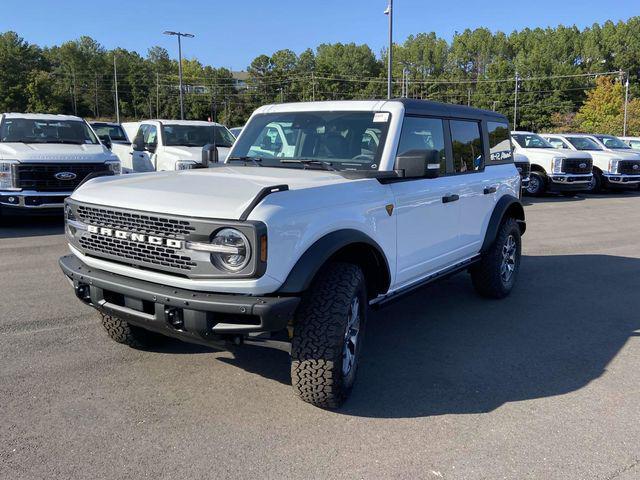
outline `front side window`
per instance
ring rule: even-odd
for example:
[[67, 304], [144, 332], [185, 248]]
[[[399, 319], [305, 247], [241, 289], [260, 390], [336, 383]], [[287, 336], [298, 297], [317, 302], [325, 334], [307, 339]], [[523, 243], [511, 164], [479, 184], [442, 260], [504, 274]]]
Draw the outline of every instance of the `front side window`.
[[640, 150], [640, 140], [631, 140], [629, 143], [632, 149], [636, 150]]
[[562, 139], [554, 137], [548, 137], [547, 140], [554, 148], [559, 149], [569, 149], [569, 148]]
[[606, 135], [597, 135], [596, 138], [602, 142], [607, 148], [616, 149], [629, 149], [632, 148], [620, 139], [614, 136]]
[[446, 175], [446, 157], [444, 135], [444, 123], [442, 119], [414, 117], [405, 117], [398, 148], [398, 157], [412, 150], [425, 150], [428, 152], [427, 159], [427, 164], [440, 163], [440, 175]]
[[501, 122], [487, 122], [489, 138], [490, 158], [491, 162], [503, 163], [513, 161], [513, 155], [511, 142], [509, 132], [508, 124]]
[[244, 127], [242, 135], [232, 150], [229, 159], [250, 159], [264, 166], [295, 168], [306, 168], [313, 164], [339, 170], [373, 170], [378, 169], [390, 118], [389, 112], [352, 112], [316, 111], [314, 112], [290, 112], [261, 114], [256, 116]]
[[551, 144], [538, 135], [534, 134], [524, 134], [516, 133], [511, 136], [521, 148], [554, 148]]
[[472, 121], [451, 120], [450, 123], [453, 158], [454, 173], [466, 173], [481, 170], [484, 165], [484, 158], [482, 146], [480, 123]]
[[569, 141], [577, 150], [586, 151], [593, 150], [597, 151], [602, 149], [596, 142], [591, 139], [587, 137], [567, 137]]
[[157, 127], [154, 125], [148, 125], [144, 133], [144, 143], [147, 145], [157, 145]]
[[100, 124], [92, 124], [92, 126], [98, 136], [102, 136], [107, 135], [114, 141], [127, 141], [126, 135], [122, 127], [118, 125]]
[[163, 124], [162, 128], [163, 132], [164, 144], [168, 146], [202, 147], [208, 144], [214, 144], [219, 147], [230, 148], [236, 139], [226, 127], [218, 125], [191, 125], [169, 124]]
[[5, 118], [0, 131], [0, 142], [37, 143], [89, 144], [98, 144], [98, 139], [85, 122], [76, 120], [39, 120], [23, 118]]

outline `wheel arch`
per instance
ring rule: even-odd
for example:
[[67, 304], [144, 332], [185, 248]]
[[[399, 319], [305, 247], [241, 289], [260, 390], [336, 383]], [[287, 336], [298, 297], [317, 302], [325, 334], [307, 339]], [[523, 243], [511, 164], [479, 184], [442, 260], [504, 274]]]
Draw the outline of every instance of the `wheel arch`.
[[525, 233], [526, 227], [524, 209], [519, 199], [511, 195], [505, 195], [498, 200], [491, 215], [485, 235], [484, 241], [481, 248], [481, 253], [486, 252], [496, 239], [500, 226], [505, 218], [511, 217], [515, 218], [518, 223], [521, 235]]
[[363, 270], [367, 287], [367, 293], [370, 299], [388, 291], [391, 281], [391, 274], [389, 264], [383, 250], [376, 241], [363, 232], [353, 229], [343, 229], [326, 234], [310, 246], [298, 260], [289, 273], [285, 281], [277, 292], [283, 294], [297, 294], [308, 290], [319, 271], [328, 263], [334, 261], [341, 261], [358, 265]]

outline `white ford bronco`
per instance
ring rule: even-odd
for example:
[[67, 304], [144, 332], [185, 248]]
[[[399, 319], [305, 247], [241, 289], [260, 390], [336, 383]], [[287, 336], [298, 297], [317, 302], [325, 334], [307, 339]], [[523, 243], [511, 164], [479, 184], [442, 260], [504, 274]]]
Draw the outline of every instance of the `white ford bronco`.
[[592, 179], [592, 159], [588, 152], [575, 152], [556, 148], [540, 136], [531, 132], [516, 131], [511, 132], [515, 147], [515, 152], [526, 155], [531, 163], [531, 170], [528, 184], [525, 191], [531, 196], [542, 196], [546, 191], [568, 194], [587, 190]]
[[120, 161], [99, 140], [95, 133], [83, 119], [74, 116], [39, 114], [6, 113], [0, 115], [0, 215], [22, 215], [30, 213], [62, 213], [65, 198], [83, 181], [93, 175], [105, 173], [120, 174]]
[[588, 188], [589, 192], [596, 193], [605, 188], [637, 188], [640, 183], [640, 154], [616, 137], [600, 135], [574, 134], [546, 134], [542, 136], [556, 148], [577, 151], [583, 151], [589, 153], [593, 160], [593, 178]]
[[[237, 344], [282, 338], [290, 342], [292, 386], [301, 399], [327, 409], [339, 406], [353, 386], [370, 305], [378, 307], [425, 284], [466, 269], [478, 293], [497, 299], [510, 294], [518, 275], [525, 222], [520, 197], [520, 177], [514, 165], [507, 118], [499, 114], [466, 107], [403, 99], [387, 101], [346, 101], [267, 105], [254, 112], [223, 165], [217, 168], [95, 179], [78, 188], [66, 203], [66, 230], [71, 254], [60, 258], [61, 268], [70, 281], [79, 300], [99, 310], [106, 331], [115, 341], [137, 347], [157, 340], [160, 334], [207, 345], [227, 339]], [[294, 149], [268, 154], [260, 140], [273, 125], [286, 125]], [[371, 142], [372, 131], [379, 141]]]

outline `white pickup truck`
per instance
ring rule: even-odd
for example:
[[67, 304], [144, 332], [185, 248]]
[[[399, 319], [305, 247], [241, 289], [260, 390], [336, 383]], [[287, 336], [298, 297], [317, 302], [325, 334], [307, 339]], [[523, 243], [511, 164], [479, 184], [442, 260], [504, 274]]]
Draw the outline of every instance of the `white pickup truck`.
[[576, 191], [587, 190], [592, 178], [592, 159], [588, 152], [576, 152], [556, 148], [540, 136], [531, 132], [515, 131], [511, 133], [516, 153], [525, 155], [529, 159], [531, 166], [529, 183], [525, 191], [532, 196], [539, 196], [548, 191], [567, 193], [571, 194]]
[[208, 148], [211, 152], [211, 146], [216, 145], [218, 162], [224, 162], [235, 139], [226, 127], [220, 124], [202, 121], [160, 120], [147, 120], [140, 122], [134, 122], [122, 123], [131, 141], [130, 145], [113, 142], [112, 150], [120, 159], [122, 163], [123, 173], [131, 173], [188, 169], [211, 165], [203, 165], [203, 160]]
[[34, 213], [38, 214], [62, 212], [64, 199], [71, 194], [74, 189], [88, 177], [106, 174], [120, 174], [120, 161], [100, 141], [92, 129], [83, 119], [73, 116], [37, 114], [5, 113], [0, 115], [0, 215]]
[[604, 188], [636, 188], [640, 183], [640, 153], [636, 152], [623, 142], [615, 137], [600, 135], [572, 134], [545, 134], [544, 138], [557, 148], [572, 151], [581, 151], [588, 152], [593, 160], [593, 179], [589, 186], [588, 191], [595, 193], [600, 191]]

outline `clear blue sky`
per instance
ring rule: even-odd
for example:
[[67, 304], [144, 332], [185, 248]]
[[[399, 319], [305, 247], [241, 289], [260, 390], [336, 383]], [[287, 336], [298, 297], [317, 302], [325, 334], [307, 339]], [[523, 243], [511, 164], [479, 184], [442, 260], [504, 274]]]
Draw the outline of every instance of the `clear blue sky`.
[[[86, 35], [93, 37], [107, 48], [122, 47], [144, 54], [150, 46], [159, 45], [168, 49], [173, 58], [178, 56], [175, 38], [163, 36], [162, 31], [169, 29], [195, 33], [197, 38], [184, 40], [184, 55], [189, 58], [196, 57], [205, 63], [239, 70], [246, 68], [253, 58], [262, 53], [269, 54], [279, 49], [290, 48], [298, 53], [308, 47], [314, 47], [323, 42], [345, 42], [368, 43], [377, 55], [386, 43], [386, 0], [197, 0], [139, 0], [99, 2], [72, 0], [0, 0], [0, 31], [15, 30], [29, 42], [41, 45], [54, 45]], [[541, 0], [527, 3], [510, 0], [467, 1], [463, 0], [395, 0], [395, 41], [401, 42], [410, 34], [433, 31], [449, 41], [456, 31], [483, 26], [508, 33], [518, 29], [575, 24], [581, 28], [597, 22], [625, 20], [640, 13], [640, 0]]]

